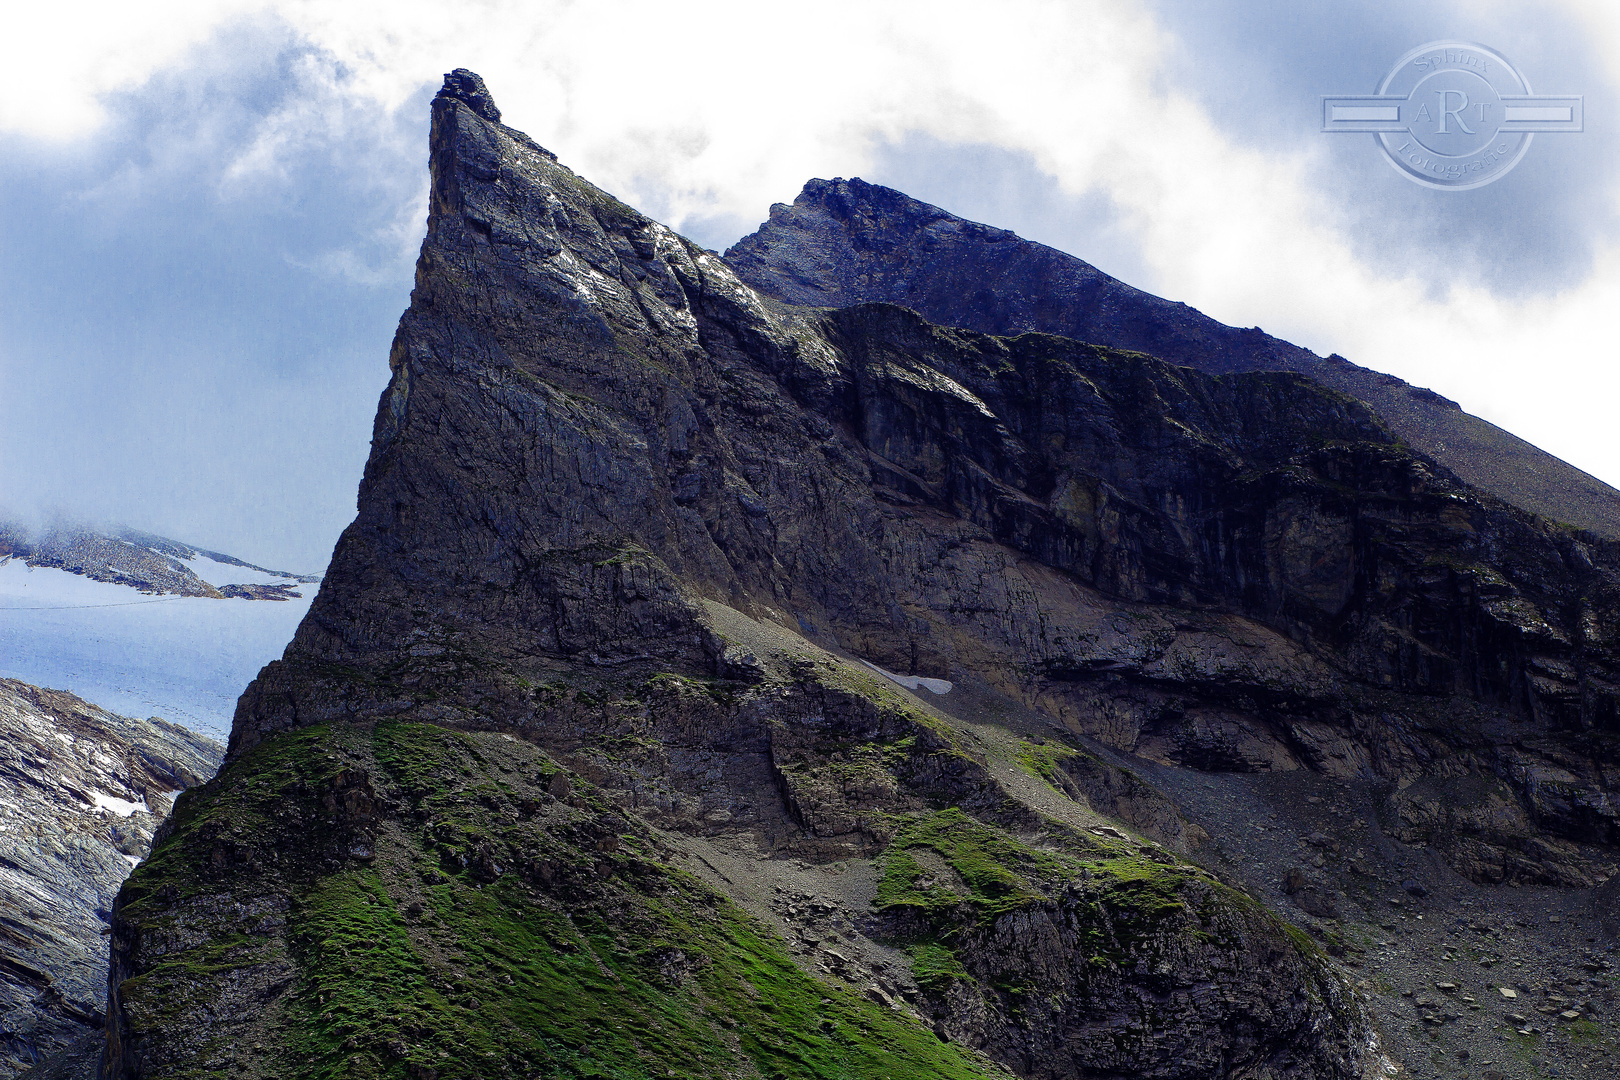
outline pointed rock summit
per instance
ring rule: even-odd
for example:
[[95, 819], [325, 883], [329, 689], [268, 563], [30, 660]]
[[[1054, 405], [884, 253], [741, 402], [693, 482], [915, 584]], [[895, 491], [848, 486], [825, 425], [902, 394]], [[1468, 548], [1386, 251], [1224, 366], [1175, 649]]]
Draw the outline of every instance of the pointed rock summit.
[[436, 98], [447, 98], [462, 102], [481, 118], [496, 123], [500, 122], [501, 114], [481, 77], [475, 73], [463, 68], [458, 68], [446, 75], [444, 83]]
[[[1413, 791], [1395, 812], [1463, 872], [1484, 879], [1588, 885], [1611, 848], [1602, 744], [1583, 734], [1617, 726], [1620, 554], [1470, 487], [1399, 439], [1366, 404], [1295, 373], [1210, 373], [1045, 332], [1003, 337], [939, 324], [894, 303], [800, 306], [761, 294], [725, 262], [578, 177], [526, 136], [499, 124], [481, 80], [456, 71], [432, 105], [430, 215], [410, 304], [396, 332], [357, 509], [298, 636], [242, 695], [222, 774], [181, 799], [155, 850], [122, 891], [113, 920], [109, 1067], [117, 1077], [280, 1071], [301, 1075], [942, 1077], [1359, 1078], [1381, 1064], [1363, 1006], [1312, 939], [1205, 865], [1207, 833], [1142, 776], [1306, 770]], [[1499, 769], [1489, 814], [1433, 813], [1436, 790]], [[936, 213], [921, 227], [1003, 246]]]

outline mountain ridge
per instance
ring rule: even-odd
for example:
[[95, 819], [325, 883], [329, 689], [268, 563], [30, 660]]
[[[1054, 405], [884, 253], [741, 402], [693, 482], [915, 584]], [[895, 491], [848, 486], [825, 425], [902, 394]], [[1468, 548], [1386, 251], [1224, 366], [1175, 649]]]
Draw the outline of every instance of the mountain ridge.
[[[36, 530], [0, 517], [0, 560], [18, 559], [29, 566], [60, 569], [93, 580], [130, 587], [143, 594], [267, 600], [300, 598], [295, 586], [318, 583], [320, 577], [266, 569], [231, 556], [123, 526], [104, 529], [77, 522], [59, 520]], [[284, 584], [256, 582], [214, 584], [202, 578], [189, 564], [201, 559], [230, 568], [286, 580]]]
[[1620, 538], [1620, 491], [1461, 408], [1454, 401], [1390, 375], [1362, 368], [1335, 354], [1326, 358], [1260, 331], [1227, 326], [1182, 303], [1165, 300], [1113, 278], [1075, 256], [966, 219], [891, 189], [856, 179], [810, 180], [792, 204], [774, 204], [764, 225], [726, 250], [724, 257], [743, 280], [771, 297], [798, 305], [843, 307], [855, 302], [886, 301], [912, 307], [934, 322], [998, 334], [1039, 331], [1141, 352], [1213, 373], [1292, 370], [1371, 404], [1397, 434], [1468, 482], [1526, 510], [1615, 539]]

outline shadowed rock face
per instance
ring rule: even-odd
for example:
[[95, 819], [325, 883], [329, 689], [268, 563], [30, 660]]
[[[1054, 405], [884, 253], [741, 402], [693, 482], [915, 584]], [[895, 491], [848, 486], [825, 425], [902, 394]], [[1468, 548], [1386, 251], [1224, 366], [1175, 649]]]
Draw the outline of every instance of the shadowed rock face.
[[0, 678], [0, 1073], [7, 1076], [100, 1029], [103, 1019], [107, 966], [106, 933], [114, 896], [133, 862], [147, 854], [153, 832], [179, 790], [201, 783], [217, 769], [224, 747], [171, 724], [112, 715], [69, 694]]
[[[1264, 569], [1230, 542], [1231, 526], [1200, 538], [1204, 549], [1222, 551], [1223, 605], [1262, 619], [1366, 685], [1417, 691], [1397, 707], [1350, 704], [1353, 750], [1313, 725], [1290, 726], [1292, 755], [1318, 769], [1367, 768], [1402, 782], [1435, 771], [1469, 776], [1457, 785], [1431, 784], [1422, 799], [1404, 793], [1391, 804], [1407, 841], [1434, 843], [1465, 875], [1482, 882], [1530, 881], [1591, 885], [1613, 861], [1606, 851], [1580, 857], [1569, 841], [1611, 845], [1620, 840], [1609, 796], [1614, 748], [1615, 546], [1620, 530], [1620, 493], [1425, 390], [1250, 330], [1227, 327], [1187, 307], [1133, 289], [1073, 257], [860, 180], [812, 180], [791, 206], [778, 204], [762, 227], [726, 253], [727, 264], [759, 291], [794, 304], [832, 306], [881, 300], [902, 304], [937, 322], [997, 333], [1038, 331], [1144, 351], [1212, 373], [1293, 371], [1365, 401], [1389, 430], [1421, 454], [1398, 456], [1422, 472], [1438, 462], [1444, 482], [1411, 487], [1393, 471], [1349, 481], [1348, 516], [1311, 496], [1274, 492], [1263, 525], [1251, 517], [1246, 528], [1265, 531]], [[1511, 513], [1486, 526], [1444, 492], [1459, 478], [1515, 507], [1595, 532], [1585, 536]], [[1241, 758], [1200, 738], [1175, 760], [1217, 767], [1245, 767]], [[1181, 702], [1147, 694], [1149, 713], [1166, 710], [1186, 740]], [[1311, 468], [1330, 492], [1345, 476], [1318, 454]], [[1226, 523], [1243, 501], [1225, 491], [1208, 505]], [[1523, 544], [1500, 531], [1509, 518], [1540, 536]], [[1453, 693], [1494, 705], [1483, 712], [1444, 699]], [[1466, 501], [1505, 509], [1475, 490]], [[1262, 577], [1273, 590], [1257, 606]], [[1128, 722], [1124, 746], [1139, 750]], [[1534, 720], [1526, 729], [1501, 717]]]
[[776, 204], [767, 223], [726, 252], [726, 261], [748, 285], [791, 304], [836, 307], [875, 301], [903, 304], [937, 323], [997, 334], [1044, 332], [1148, 354], [1215, 374], [1255, 371], [1294, 371], [1369, 403], [1396, 434], [1468, 482], [1518, 507], [1616, 539], [1620, 537], [1620, 491], [1473, 415], [1435, 393], [1350, 363], [1336, 354], [1325, 358], [1260, 331], [1226, 326], [1189, 307], [1134, 289], [1072, 256], [989, 226], [970, 222], [890, 189], [856, 180], [810, 180], [792, 205]]
[[[396, 336], [358, 509], [297, 639], [243, 694], [221, 777], [182, 801], [150, 860], [123, 890], [115, 917], [109, 1053], [116, 1076], [155, 1076], [188, 1069], [447, 1076], [637, 1070], [685, 1075], [1351, 1077], [1378, 1063], [1358, 1005], [1312, 945], [1227, 884], [1177, 857], [1198, 834], [1135, 776], [1076, 751], [1079, 738], [1193, 768], [1382, 774], [1489, 771], [1536, 823], [1564, 834], [1514, 863], [1512, 829], [1467, 839], [1482, 871], [1575, 878], [1590, 871], [1576, 840], [1608, 844], [1602, 749], [1614, 725], [1615, 552], [1477, 492], [1399, 441], [1366, 405], [1291, 373], [1211, 374], [1064, 338], [944, 329], [894, 305], [805, 310], [761, 298], [723, 263], [578, 178], [499, 117], [478, 77], [457, 71], [433, 104], [430, 217], [411, 305]], [[956, 684], [950, 695], [909, 695], [853, 660]], [[1071, 745], [1028, 744], [984, 703], [1036, 718]]]

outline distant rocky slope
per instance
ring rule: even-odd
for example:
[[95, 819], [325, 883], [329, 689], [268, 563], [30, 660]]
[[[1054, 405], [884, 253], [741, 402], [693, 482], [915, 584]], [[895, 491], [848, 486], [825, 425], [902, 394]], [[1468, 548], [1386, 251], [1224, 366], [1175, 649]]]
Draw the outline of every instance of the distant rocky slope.
[[840, 307], [877, 300], [905, 305], [937, 323], [997, 334], [1045, 332], [1116, 348], [1136, 350], [1215, 374], [1250, 371], [1297, 371], [1370, 404], [1396, 434], [1464, 480], [1516, 506], [1620, 540], [1620, 491], [1476, 416], [1437, 394], [1333, 356], [1325, 358], [1252, 328], [1228, 327], [1189, 307], [1132, 288], [1075, 257], [996, 228], [970, 222], [891, 189], [855, 180], [811, 180], [791, 205], [775, 204], [766, 223], [725, 252], [726, 261], [745, 282], [769, 296], [797, 305]]
[[133, 864], [147, 853], [153, 833], [177, 792], [211, 778], [224, 754], [220, 744], [159, 720], [140, 720], [114, 715], [67, 694], [0, 678], [0, 1074], [8, 1076], [86, 1035], [100, 1035], [106, 998], [107, 935], [114, 897]]
[[[1366, 403], [1293, 372], [1210, 373], [1056, 335], [987, 336], [881, 302], [824, 310], [765, 299], [718, 259], [583, 181], [501, 119], [481, 79], [457, 70], [432, 104], [430, 217], [410, 307], [400, 321], [354, 521], [294, 642], [243, 694], [221, 775], [186, 796], [114, 908], [108, 1054], [113, 1076], [572, 1076], [1353, 1078], [1386, 1066], [1365, 1005], [1317, 942], [1346, 955], [1322, 835], [1317, 859], [1285, 880], [1316, 938], [1287, 924], [1211, 864], [1207, 834], [1145, 776], [1294, 774], [1377, 784], [1390, 825], [1476, 881], [1551, 887], [1594, 883], [1614, 859], [1615, 732], [1620, 726], [1620, 549], [1474, 488], [1396, 434]], [[1364, 864], [1365, 903], [1390, 908]]]
[[[318, 583], [318, 577], [268, 570], [226, 555], [124, 527], [104, 531], [84, 524], [58, 522], [36, 531], [0, 518], [0, 561], [16, 557], [31, 566], [59, 568], [94, 580], [129, 586], [142, 593], [239, 599], [282, 600], [299, 597], [297, 585]], [[200, 560], [248, 573], [242, 576], [269, 577], [282, 580], [213, 584], [198, 574], [194, 564]]]

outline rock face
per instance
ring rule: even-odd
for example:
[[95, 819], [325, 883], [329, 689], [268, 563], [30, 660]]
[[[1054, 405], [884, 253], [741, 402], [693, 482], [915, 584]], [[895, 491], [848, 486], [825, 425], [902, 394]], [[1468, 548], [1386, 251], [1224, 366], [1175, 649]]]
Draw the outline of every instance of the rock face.
[[[1134, 290], [1077, 259], [859, 180], [813, 180], [792, 204], [773, 206], [769, 221], [726, 253], [727, 264], [762, 293], [798, 305], [842, 305], [882, 300], [905, 305], [938, 322], [996, 333], [1045, 332], [1147, 352], [1212, 373], [1293, 371], [1367, 402], [1392, 433], [1424, 453], [1382, 459], [1383, 479], [1362, 472], [1349, 514], [1278, 490], [1250, 535], [1264, 534], [1265, 566], [1239, 567], [1225, 525], [1182, 533], [1181, 543], [1201, 549], [1229, 593], [1219, 605], [1257, 617], [1360, 685], [1280, 678], [1326, 710], [1285, 706], [1284, 753], [1253, 739], [1253, 717], [1272, 708], [1227, 666], [1202, 683], [1224, 682], [1247, 702], [1215, 724], [1190, 719], [1184, 687], [1160, 683], [1163, 664], [1139, 668], [1173, 696], [1150, 691], [1135, 709], [1169, 717], [1178, 762], [1212, 767], [1274, 767], [1295, 760], [1324, 771], [1369, 770], [1402, 785], [1390, 807], [1402, 840], [1438, 845], [1458, 869], [1474, 880], [1590, 885], [1612, 871], [1611, 851], [1578, 851], [1579, 843], [1614, 844], [1615, 544], [1620, 532], [1620, 493], [1426, 391], [1262, 334], [1224, 326], [1187, 307]], [[1141, 720], [1132, 717], [1118, 739], [1115, 700], [1080, 727], [1125, 749], [1142, 751]], [[1472, 494], [1465, 500], [1496, 518], [1490, 526], [1451, 497], [1460, 478], [1509, 504]], [[1501, 528], [1536, 531], [1534, 565], [1523, 562]], [[1204, 512], [1229, 524], [1236, 504], [1226, 492], [1206, 500]], [[1331, 488], [1337, 468], [1318, 455], [1310, 469]], [[1299, 670], [1293, 661], [1256, 657], [1254, 670]], [[1172, 504], [1165, 532], [1183, 530], [1187, 503]], [[1366, 686], [1414, 691], [1417, 698], [1366, 697]], [[1172, 484], [1141, 490], [1151, 499], [1183, 500]], [[1584, 528], [1586, 533], [1508, 512], [1510, 506]], [[1107, 593], [1133, 595], [1116, 583], [1096, 581]], [[1408, 468], [1438, 483], [1397, 479]], [[1279, 588], [1258, 606], [1255, 590]]]
[[107, 968], [107, 933], [115, 894], [134, 863], [147, 854], [153, 832], [179, 790], [201, 783], [215, 772], [225, 749], [210, 740], [158, 720], [140, 720], [109, 714], [71, 695], [0, 678], [0, 952], [0, 1074], [11, 1075], [96, 1031], [103, 1025]]
[[[397, 334], [356, 522], [344, 533], [316, 604], [291, 647], [244, 695], [221, 776], [181, 800], [153, 855], [121, 893], [114, 920], [108, 1054], [113, 1076], [195, 1071], [408, 1076], [577, 1075], [988, 1076], [1356, 1076], [1373, 1058], [1359, 1008], [1317, 949], [1246, 896], [1047, 783], [1074, 749], [973, 731], [952, 711], [1104, 649], [1128, 663], [1154, 597], [1223, 591], [1197, 557], [1167, 560], [1162, 524], [1119, 509], [1160, 467], [1117, 440], [1198, 456], [1191, 493], [1289, 459], [1291, 441], [1325, 430], [1400, 457], [1366, 409], [1290, 377], [1218, 383], [1060, 339], [1008, 341], [935, 328], [897, 307], [800, 314], [763, 302], [715, 258], [582, 181], [498, 117], [477, 77], [455, 72], [433, 105], [431, 215], [412, 303]], [[1173, 838], [1189, 836], [1130, 778], [1097, 763], [1074, 771]], [[1213, 609], [1196, 630], [1299, 654], [1279, 633]], [[851, 660], [853, 653], [894, 672], [957, 679], [953, 693], [926, 702]]]
[[[1352, 1077], [1380, 1064], [1360, 1006], [1311, 940], [1191, 861], [1202, 834], [1140, 778], [1082, 748], [1085, 742], [1186, 768], [1380, 775], [1408, 783], [1413, 825], [1486, 875], [1585, 881], [1608, 854], [1620, 553], [1483, 493], [1401, 441], [1366, 404], [1293, 373], [1208, 373], [1064, 337], [944, 328], [889, 303], [816, 310], [764, 299], [722, 262], [582, 181], [524, 135], [503, 126], [481, 79], [458, 70], [433, 103], [430, 218], [411, 303], [396, 336], [358, 509], [298, 637], [243, 695], [221, 775], [185, 798], [115, 908], [108, 1029], [110, 1074], [708, 1076]], [[1451, 786], [1431, 813], [1415, 783], [1495, 776], [1523, 817], [1493, 830], [1462, 823]], [[911, 694], [863, 663], [920, 680]]]
[[791, 304], [836, 307], [875, 301], [903, 304], [937, 323], [997, 334], [1044, 332], [1152, 355], [1209, 372], [1294, 371], [1367, 402], [1397, 435], [1471, 484], [1534, 513], [1620, 540], [1620, 492], [1430, 391], [1350, 363], [1337, 355], [1325, 358], [1259, 331], [1225, 326], [1189, 307], [1136, 290], [1070, 255], [943, 211], [898, 192], [860, 180], [811, 180], [791, 205], [773, 205], [769, 221], [726, 253], [726, 261], [749, 286]]

